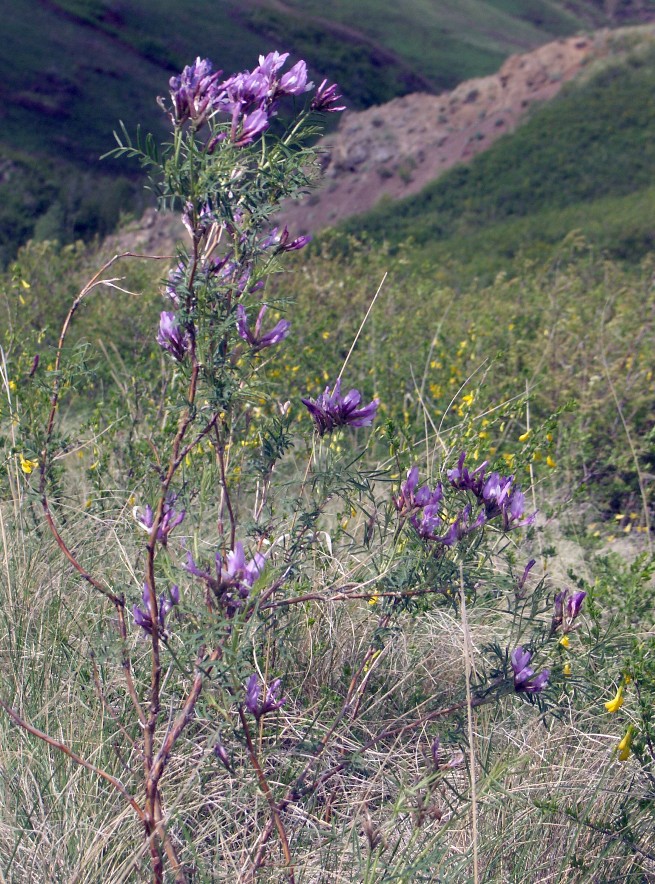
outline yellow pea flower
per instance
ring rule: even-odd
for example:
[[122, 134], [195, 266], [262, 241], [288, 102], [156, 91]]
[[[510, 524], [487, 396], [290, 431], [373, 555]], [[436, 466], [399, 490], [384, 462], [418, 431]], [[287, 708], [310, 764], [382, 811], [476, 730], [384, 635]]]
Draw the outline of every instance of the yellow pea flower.
[[368, 601], [368, 604], [372, 606], [377, 605], [379, 601], [379, 595], [375, 594], [377, 595], [373, 595]]
[[565, 648], [568, 649], [570, 645], [570, 640], [568, 635], [563, 635], [559, 642], [560, 645]]
[[556, 461], [549, 455], [547, 455], [546, 460], [547, 466], [550, 468], [555, 468], [556, 466]]
[[33, 460], [27, 459], [20, 453], [20, 465], [23, 472], [27, 475], [31, 474], [33, 470], [37, 468], [39, 464], [38, 460]]
[[531, 435], [531, 430], [527, 430], [526, 432], [522, 434], [518, 437], [518, 441], [522, 443], [526, 442], [530, 437]]
[[608, 701], [604, 704], [607, 711], [612, 714], [618, 711], [622, 706], [624, 702], [624, 695], [623, 697], [624, 690], [623, 685], [620, 685], [617, 691], [615, 696], [612, 700]]
[[563, 670], [563, 675], [566, 677], [570, 677], [572, 673], [572, 667], [570, 662], [568, 662], [564, 665]]
[[618, 758], [621, 762], [627, 761], [631, 753], [631, 749], [635, 730], [633, 725], [629, 725], [624, 736], [617, 746]]

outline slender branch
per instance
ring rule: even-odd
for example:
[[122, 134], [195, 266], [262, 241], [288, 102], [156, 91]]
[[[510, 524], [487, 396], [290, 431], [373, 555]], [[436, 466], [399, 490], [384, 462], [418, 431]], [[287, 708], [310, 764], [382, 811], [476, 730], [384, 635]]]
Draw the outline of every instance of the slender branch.
[[230, 549], [234, 549], [236, 534], [236, 519], [231, 500], [227, 479], [223, 445], [218, 427], [214, 428], [216, 433], [217, 455], [219, 463], [221, 476], [221, 487], [227, 509], [230, 522]]
[[23, 718], [0, 697], [0, 707], [4, 709], [7, 714], [16, 725], [66, 755], [79, 765], [94, 773], [112, 785], [129, 803], [142, 821], [145, 817], [144, 811], [138, 803], [130, 794], [122, 783], [117, 778], [78, 755], [69, 746], [54, 738], [32, 725]]
[[246, 739], [247, 746], [250, 759], [257, 776], [260, 787], [268, 802], [275, 825], [278, 832], [288, 870], [289, 884], [295, 884], [295, 875], [287, 835], [275, 800], [256, 753], [252, 740], [248, 723], [242, 708], [240, 706], [238, 712]]

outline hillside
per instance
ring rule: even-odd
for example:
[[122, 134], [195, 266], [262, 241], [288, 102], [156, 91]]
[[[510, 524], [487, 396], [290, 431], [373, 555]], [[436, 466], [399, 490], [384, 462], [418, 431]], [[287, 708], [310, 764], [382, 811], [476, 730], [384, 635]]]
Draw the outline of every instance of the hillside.
[[455, 259], [481, 268], [488, 260], [496, 268], [522, 250], [540, 255], [542, 251], [561, 241], [571, 230], [579, 229], [617, 258], [637, 260], [652, 249], [655, 165], [655, 114], [651, 97], [655, 88], [655, 47], [652, 28], [626, 33], [614, 49], [630, 50], [627, 55], [609, 53], [551, 101], [534, 110], [523, 125], [465, 164], [458, 164], [412, 197], [396, 201], [382, 199], [370, 213], [352, 218], [344, 224], [344, 230], [397, 244], [409, 239], [439, 260]]
[[98, 157], [112, 146], [112, 132], [121, 118], [132, 132], [138, 123], [162, 135], [162, 120], [154, 98], [166, 90], [167, 78], [197, 55], [207, 55], [225, 70], [244, 69], [264, 50], [281, 47], [310, 60], [314, 78], [327, 77], [339, 81], [350, 107], [363, 109], [415, 91], [440, 93], [467, 79], [491, 74], [507, 56], [589, 28], [651, 18], [655, 10], [653, 1], [607, 4], [591, 0], [514, 3], [510, 0], [468, 0], [455, 6], [442, 0], [426, 6], [421, 0], [409, 0], [401, 6], [368, 0], [330, 5], [329, 16], [318, 2], [267, 0], [202, 0], [193, 4], [150, 0], [131, 5], [120, 0], [14, 0], [4, 12], [0, 68], [2, 88], [0, 158], [0, 261], [7, 259], [28, 236], [70, 239], [107, 233], [122, 212], [140, 211], [144, 206], [140, 180], [132, 167], [98, 162]]

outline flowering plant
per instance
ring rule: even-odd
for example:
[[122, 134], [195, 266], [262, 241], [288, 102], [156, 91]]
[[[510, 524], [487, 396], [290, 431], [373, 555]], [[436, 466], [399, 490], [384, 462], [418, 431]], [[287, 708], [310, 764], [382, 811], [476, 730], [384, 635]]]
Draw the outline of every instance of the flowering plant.
[[[430, 787], [461, 765], [460, 752], [445, 762], [435, 722], [451, 722], [458, 732], [476, 709], [513, 697], [546, 711], [554, 703], [560, 668], [533, 670], [532, 659], [548, 661], [560, 653], [555, 633], [569, 634], [580, 616], [584, 593], [559, 592], [553, 608], [543, 601], [544, 581], [532, 581], [533, 558], [514, 575], [517, 553], [502, 559], [498, 546], [518, 542], [536, 521], [514, 476], [489, 469], [487, 462], [471, 468], [459, 444], [440, 458], [433, 475], [421, 485], [415, 457], [379, 420], [380, 397], [342, 385], [342, 372], [319, 393], [291, 405], [267, 379], [266, 366], [294, 337], [293, 321], [277, 314], [287, 307], [270, 280], [286, 256], [307, 246], [310, 236], [270, 226], [281, 199], [300, 194], [309, 185], [317, 151], [309, 146], [316, 114], [341, 111], [337, 88], [324, 81], [314, 92], [303, 60], [284, 70], [289, 55], [275, 52], [260, 57], [256, 68], [226, 77], [200, 58], [170, 81], [170, 100], [160, 100], [172, 124], [171, 142], [160, 149], [150, 138], [134, 143], [124, 134], [115, 153], [136, 156], [150, 169], [162, 206], [178, 209], [188, 234], [161, 286], [165, 307], [151, 333], [160, 350], [165, 374], [147, 426], [147, 453], [130, 472], [123, 503], [134, 519], [120, 522], [121, 578], [109, 580], [101, 566], [91, 567], [55, 515], [53, 469], [58, 447], [54, 430], [61, 397], [61, 370], [67, 326], [100, 277], [80, 293], [67, 317], [54, 364], [51, 402], [37, 458], [22, 471], [33, 478], [45, 519], [59, 548], [81, 580], [104, 599], [103, 634], [113, 629], [117, 638], [103, 658], [114, 679], [96, 678], [98, 700], [131, 756], [98, 765], [31, 724], [2, 700], [11, 720], [103, 779], [131, 809], [140, 827], [139, 870], [155, 882], [193, 880], [198, 849], [184, 840], [189, 810], [183, 778], [223, 797], [248, 819], [239, 849], [239, 881], [254, 881], [274, 861], [288, 881], [296, 880], [296, 850], [314, 836], [300, 821], [335, 802], [335, 795], [376, 750], [392, 756], [397, 740], [425, 743]], [[404, 629], [408, 648], [421, 613], [457, 613], [463, 621], [479, 597], [502, 608], [497, 646], [486, 648], [475, 675], [465, 667], [448, 703], [427, 677], [417, 678], [410, 703], [403, 706], [389, 651]], [[358, 611], [357, 641], [339, 652], [321, 619], [324, 608]], [[394, 467], [374, 471], [356, 446], [376, 433], [390, 445]], [[200, 847], [208, 868], [234, 866], [209, 832]], [[285, 128], [278, 125], [286, 102], [297, 102], [307, 100]], [[388, 694], [395, 700], [381, 716], [375, 698]]]

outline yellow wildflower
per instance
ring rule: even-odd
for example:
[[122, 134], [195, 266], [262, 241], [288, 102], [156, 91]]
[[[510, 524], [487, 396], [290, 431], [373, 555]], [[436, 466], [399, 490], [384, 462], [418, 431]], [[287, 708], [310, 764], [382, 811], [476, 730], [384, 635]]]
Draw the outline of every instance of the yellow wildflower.
[[618, 711], [622, 706], [624, 702], [623, 692], [624, 693], [623, 685], [620, 685], [617, 691], [615, 696], [612, 700], [608, 701], [604, 704], [607, 711], [612, 714]]
[[33, 460], [27, 459], [20, 453], [20, 465], [23, 472], [27, 475], [31, 474], [33, 470], [37, 468], [39, 464], [38, 460]]
[[547, 466], [550, 468], [555, 468], [556, 466], [556, 462], [552, 457], [551, 455], [547, 455], [546, 460]]
[[530, 437], [531, 435], [531, 431], [529, 428], [525, 433], [522, 434], [518, 437], [518, 441], [522, 443], [526, 442]]
[[627, 761], [631, 753], [631, 749], [634, 735], [634, 729], [633, 725], [629, 725], [624, 736], [617, 746], [618, 758], [621, 762]]
[[570, 677], [572, 673], [572, 667], [570, 662], [566, 662], [563, 668], [563, 675], [566, 677]]
[[375, 594], [368, 600], [368, 604], [372, 606], [377, 605], [379, 601], [379, 595]]
[[570, 640], [568, 635], [563, 635], [559, 642], [560, 645], [565, 648], [568, 649], [570, 645]]

